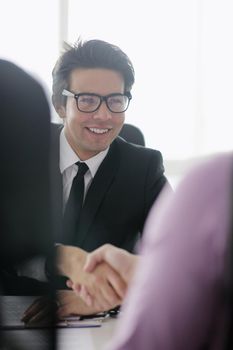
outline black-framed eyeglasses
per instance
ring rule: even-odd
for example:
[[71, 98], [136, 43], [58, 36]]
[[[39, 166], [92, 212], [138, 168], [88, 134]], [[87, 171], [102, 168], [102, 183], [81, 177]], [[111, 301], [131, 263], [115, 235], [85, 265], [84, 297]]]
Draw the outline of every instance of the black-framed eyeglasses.
[[113, 113], [122, 113], [126, 111], [132, 98], [131, 92], [127, 92], [123, 94], [119, 93], [114, 93], [104, 96], [92, 93], [81, 93], [75, 94], [65, 89], [61, 92], [63, 96], [74, 97], [76, 101], [77, 109], [82, 112], [87, 113], [95, 112], [101, 105], [104, 100], [109, 110]]

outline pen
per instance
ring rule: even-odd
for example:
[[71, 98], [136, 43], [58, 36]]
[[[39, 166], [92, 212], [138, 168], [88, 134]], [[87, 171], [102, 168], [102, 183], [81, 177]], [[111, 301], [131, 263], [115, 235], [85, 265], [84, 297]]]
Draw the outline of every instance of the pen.
[[80, 316], [80, 320], [93, 319], [99, 319], [107, 317], [108, 313], [102, 312], [104, 313], [102, 313], [87, 315]]

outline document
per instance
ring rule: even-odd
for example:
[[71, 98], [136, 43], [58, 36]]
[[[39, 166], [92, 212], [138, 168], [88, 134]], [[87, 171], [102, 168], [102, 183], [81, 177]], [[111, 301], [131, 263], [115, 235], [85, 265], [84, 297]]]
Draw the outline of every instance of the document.
[[56, 323], [56, 328], [84, 328], [97, 327], [101, 327], [103, 318], [99, 318], [95, 317], [93, 318], [83, 319], [79, 317], [67, 317], [63, 320], [61, 320]]
[[62, 328], [84, 328], [101, 327], [103, 321], [99, 320], [94, 320], [88, 319], [90, 320], [68, 321], [66, 320], [57, 322], [54, 326], [50, 326], [45, 324], [25, 324], [20, 322], [17, 324], [1, 324], [0, 327], [1, 330], [28, 330], [37, 329]]

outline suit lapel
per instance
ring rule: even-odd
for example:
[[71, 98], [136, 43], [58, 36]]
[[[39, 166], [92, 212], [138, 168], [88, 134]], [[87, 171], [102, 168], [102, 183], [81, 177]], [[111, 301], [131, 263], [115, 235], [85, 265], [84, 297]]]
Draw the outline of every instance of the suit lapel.
[[[93, 180], [86, 196], [84, 205], [80, 219], [79, 228], [77, 235], [74, 242], [70, 242], [70, 244], [74, 244], [80, 247], [85, 239], [100, 205], [102, 202], [108, 190], [115, 178], [119, 165], [120, 159], [119, 138], [117, 138], [111, 145], [108, 153], [99, 168]], [[60, 153], [59, 155], [60, 143], [60, 133], [63, 126], [52, 125], [51, 142], [51, 176], [52, 198], [52, 212], [55, 236], [54, 238], [55, 242], [62, 242], [62, 220], [63, 216], [62, 211], [62, 202], [63, 204], [62, 195], [62, 177], [60, 172], [59, 163]]]
[[106, 157], [103, 161], [98, 170], [92, 182], [87, 194], [82, 212], [77, 236], [75, 240], [76, 245], [81, 246], [83, 242], [94, 219], [95, 215], [109, 188], [114, 181], [119, 164], [120, 158], [120, 153], [118, 145], [116, 139], [111, 145], [108, 153]]

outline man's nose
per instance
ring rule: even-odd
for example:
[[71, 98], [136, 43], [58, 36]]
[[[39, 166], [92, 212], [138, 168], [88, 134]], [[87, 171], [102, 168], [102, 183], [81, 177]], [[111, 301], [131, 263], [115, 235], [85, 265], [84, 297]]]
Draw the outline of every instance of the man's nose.
[[101, 105], [100, 106], [97, 111], [94, 112], [93, 117], [95, 119], [108, 120], [112, 118], [112, 113], [108, 108], [105, 101], [102, 101]]

